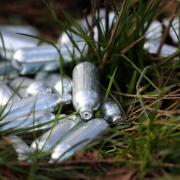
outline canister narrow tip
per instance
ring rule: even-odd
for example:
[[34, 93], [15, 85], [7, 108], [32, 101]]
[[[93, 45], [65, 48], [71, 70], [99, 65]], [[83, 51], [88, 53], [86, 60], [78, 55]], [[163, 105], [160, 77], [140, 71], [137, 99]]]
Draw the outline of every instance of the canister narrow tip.
[[83, 120], [88, 120], [92, 118], [93, 114], [93, 112], [89, 110], [84, 109], [80, 111], [80, 114], [81, 118], [85, 119]]

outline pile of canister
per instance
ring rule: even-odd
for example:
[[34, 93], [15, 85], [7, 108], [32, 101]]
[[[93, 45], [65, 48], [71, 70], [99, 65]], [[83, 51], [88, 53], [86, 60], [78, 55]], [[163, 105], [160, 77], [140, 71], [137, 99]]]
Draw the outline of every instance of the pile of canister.
[[[124, 122], [122, 117], [123, 111], [119, 104], [111, 97], [105, 98], [104, 93], [101, 88], [100, 77], [97, 67], [89, 61], [81, 62], [82, 58], [87, 56], [88, 49], [87, 45], [83, 39], [75, 33], [68, 31], [61, 36], [57, 44], [53, 45], [44, 43], [38, 46], [38, 39], [32, 37], [38, 36], [38, 32], [34, 28], [27, 26], [0, 26], [1, 33], [0, 50], [1, 59], [0, 66], [0, 103], [1, 111], [0, 131], [3, 135], [9, 133], [8, 138], [12, 143], [18, 155], [18, 160], [29, 160], [29, 155], [35, 151], [39, 151], [47, 153], [50, 157], [49, 162], [61, 162], [71, 156], [80, 149], [85, 146], [109, 128], [111, 124], [115, 125]], [[150, 27], [146, 35], [147, 41], [144, 48], [153, 54], [157, 49], [157, 44], [160, 40], [162, 33], [161, 26], [154, 27], [159, 23], [155, 22]], [[73, 64], [74, 60], [79, 63], [73, 67], [72, 79], [63, 73], [58, 73], [61, 64], [59, 59], [63, 59], [63, 64], [66, 66]], [[38, 131], [40, 135], [33, 139], [29, 147], [22, 139], [22, 133], [29, 133], [33, 134]], [[89, 33], [87, 23], [92, 25], [91, 15], [86, 18], [78, 22], [85, 32]], [[100, 25], [105, 29], [105, 11], [101, 10], [96, 15], [101, 22]], [[75, 113], [64, 114], [60, 106], [72, 105]], [[112, 11], [109, 15], [109, 26], [112, 26], [116, 21], [115, 15]], [[98, 40], [98, 32], [97, 27], [94, 27], [94, 38], [97, 43]], [[168, 50], [168, 55], [176, 50], [166, 44]], [[99, 109], [101, 112], [101, 118], [97, 118], [95, 114]], [[164, 52], [162, 47], [161, 55], [165, 57]], [[152, 28], [156, 29], [157, 33], [153, 33]], [[28, 36], [22, 34], [29, 34]]]

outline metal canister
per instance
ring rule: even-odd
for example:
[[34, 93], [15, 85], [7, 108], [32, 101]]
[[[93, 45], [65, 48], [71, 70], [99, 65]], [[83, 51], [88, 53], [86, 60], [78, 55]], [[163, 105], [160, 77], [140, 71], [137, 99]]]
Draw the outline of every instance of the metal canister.
[[33, 151], [33, 149], [26, 144], [20, 137], [13, 135], [10, 136], [9, 137], [8, 135], [7, 140], [11, 142], [13, 147], [15, 150], [18, 156], [18, 160], [22, 161], [27, 160], [29, 161], [29, 157], [30, 155]]
[[16, 51], [15, 52], [13, 56], [13, 60], [12, 62], [15, 68], [22, 74], [31, 74], [36, 73], [39, 69], [51, 71], [59, 69], [60, 65], [61, 54], [64, 60], [64, 65], [66, 65], [73, 62], [72, 55], [77, 60], [81, 58], [82, 54], [86, 54], [87, 50], [87, 49], [84, 42], [78, 42], [77, 47], [78, 45], [78, 49], [73, 46], [73, 44], [65, 44], [57, 45], [57, 48], [59, 48], [60, 54], [57, 49], [51, 45], [42, 45], [37, 47], [31, 48], [22, 48]]
[[[40, 46], [29, 48], [23, 48], [16, 50], [13, 56], [13, 64], [16, 69], [22, 74], [31, 74], [35, 73], [39, 70], [43, 68], [44, 66], [49, 64], [50, 63], [56, 63], [56, 70], [59, 66], [59, 64], [58, 60], [59, 56], [57, 51], [56, 48], [50, 45], [40, 45]], [[32, 70], [33, 68], [33, 72]]]
[[121, 106], [120, 108], [120, 104], [119, 106], [113, 99], [109, 98], [103, 102], [102, 105], [102, 110], [104, 114], [104, 117], [109, 123], [115, 125], [113, 124], [118, 124], [118, 123], [123, 121], [122, 117], [123, 113], [123, 110]]
[[49, 86], [50, 87], [57, 93], [60, 95], [64, 94], [71, 93], [72, 89], [72, 82], [71, 78], [66, 75], [63, 75], [63, 76], [60, 74], [55, 73], [51, 74], [46, 73], [42, 73], [40, 74], [35, 78], [39, 81], [45, 81]]
[[[160, 42], [156, 41], [158, 42], [154, 41], [147, 41], [144, 45], [144, 49], [148, 51], [148, 52], [152, 54], [156, 54], [158, 53], [159, 45], [160, 47]], [[160, 52], [160, 56], [163, 57], [167, 57], [171, 55], [177, 51], [179, 49], [176, 47], [172, 46], [168, 44], [163, 44], [163, 45]]]
[[95, 119], [93, 119], [87, 122], [82, 122], [77, 126], [61, 140], [59, 144], [55, 147], [52, 153], [50, 162], [52, 162], [56, 161], [61, 162], [69, 157], [96, 138], [96, 137], [104, 132], [109, 126], [108, 122], [106, 120], [99, 118]]
[[16, 78], [9, 83], [11, 88], [15, 91], [16, 91], [18, 95], [22, 98], [25, 98], [26, 96], [26, 90], [29, 86], [30, 84], [34, 82], [34, 80], [30, 78], [24, 77], [19, 77], [17, 78]]
[[[169, 34], [173, 41], [173, 42], [178, 44], [179, 42], [179, 38], [178, 37], [180, 30], [179, 31], [180, 25], [179, 17], [175, 17], [172, 22], [171, 26], [169, 30]], [[169, 20], [168, 19], [164, 19], [163, 22], [164, 25], [167, 26], [169, 25]]]
[[10, 82], [10, 86], [18, 93], [21, 98], [25, 98], [29, 96], [41, 94], [47, 93], [51, 93], [51, 89], [45, 82], [41, 81], [36, 81], [36, 80], [24, 77], [19, 77]]
[[71, 115], [69, 116], [63, 115], [62, 117], [61, 115], [59, 122], [54, 122], [54, 124], [50, 130], [46, 132], [41, 136], [38, 139], [34, 140], [32, 144], [31, 145], [32, 148], [37, 149], [41, 151], [47, 152], [52, 150], [59, 142], [63, 137], [65, 135], [71, 131], [73, 127], [77, 125], [81, 120], [79, 116], [75, 115]]
[[12, 104], [10, 103], [16, 102], [20, 100], [20, 97], [18, 96], [17, 95], [11, 88], [6, 85], [7, 84], [2, 81], [0, 81], [0, 106], [6, 106], [8, 104]]
[[163, 29], [162, 24], [158, 21], [153, 21], [148, 28], [145, 34], [146, 39], [149, 41], [151, 41], [160, 42], [163, 31]]
[[51, 90], [51, 88], [44, 82], [36, 81], [32, 83], [31, 83], [27, 89], [26, 90], [26, 94], [27, 98], [29, 96], [41, 94], [45, 94], [53, 92]]
[[87, 120], [91, 119], [93, 116], [93, 112], [98, 109], [98, 108], [100, 105], [100, 87], [99, 76], [98, 71], [95, 65], [89, 62], [84, 62], [75, 66], [74, 70], [73, 71], [73, 97], [73, 105], [76, 111], [79, 112], [82, 119]]
[[1, 62], [0, 63], [0, 76], [4, 77], [8, 77], [6, 78], [10, 79], [14, 78], [18, 76], [18, 72], [17, 71], [8, 60], [8, 63], [7, 61], [3, 61]]
[[42, 94], [35, 96], [33, 96], [26, 98], [20, 100], [7, 105], [4, 110], [2, 114], [2, 117], [6, 116], [6, 117], [10, 118], [10, 117], [15, 119], [18, 117], [24, 116], [30, 114], [34, 112], [41, 111], [53, 111], [56, 106], [60, 103], [65, 104], [67, 104], [71, 102], [71, 95], [61, 96], [59, 96], [55, 94], [50, 94], [50, 93], [48, 94]]
[[[15, 118], [17, 119], [13, 119], [10, 117], [5, 117], [1, 122], [0, 131], [3, 132], [1, 131], [15, 130], [19, 130], [23, 131], [24, 128], [26, 132], [29, 131], [34, 131], [42, 129], [46, 129], [52, 126], [53, 124], [54, 123], [50, 122], [51, 120], [55, 119], [55, 115], [49, 112], [36, 112], [29, 115], [27, 115], [20, 117]], [[28, 127], [28, 131], [27, 129]]]
[[38, 36], [39, 34], [38, 30], [34, 27], [33, 26], [25, 25], [0, 25], [0, 31], [10, 31], [14, 33], [20, 33], [30, 35]]
[[[11, 59], [13, 54], [13, 51], [17, 50], [17, 49], [26, 47], [30, 48], [28, 47], [33, 47], [37, 46], [38, 42], [38, 40], [34, 38], [23, 35], [18, 34], [14, 32], [6, 30], [0, 30], [3, 38], [4, 44], [3, 44], [1, 40], [0, 43], [0, 53], [4, 58], [6, 53], [7, 58], [6, 56], [7, 59]], [[6, 52], [4, 52], [3, 45], [5, 46]]]

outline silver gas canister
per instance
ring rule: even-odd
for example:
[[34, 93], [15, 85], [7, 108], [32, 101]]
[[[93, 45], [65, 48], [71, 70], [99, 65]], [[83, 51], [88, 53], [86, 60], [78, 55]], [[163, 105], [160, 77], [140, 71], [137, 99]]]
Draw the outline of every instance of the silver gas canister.
[[7, 77], [7, 79], [12, 79], [17, 77], [18, 76], [18, 72], [17, 71], [12, 65], [9, 61], [1, 61], [0, 64], [0, 75], [2, 78], [3, 79], [5, 77]]
[[15, 150], [18, 156], [18, 160], [22, 161], [27, 160], [30, 162], [29, 159], [30, 155], [33, 151], [33, 149], [26, 144], [20, 137], [13, 135], [9, 136], [7, 138], [8, 142], [9, 140]]
[[[180, 30], [179, 31], [180, 24], [179, 17], [175, 17], [172, 22], [171, 26], [169, 30], [169, 34], [173, 41], [173, 42], [178, 44], [179, 42], [179, 38], [178, 37]], [[168, 19], [164, 19], [163, 22], [164, 25], [167, 26], [169, 25], [169, 20]]]
[[48, 93], [50, 94], [42, 94], [22, 99], [16, 102], [11, 103], [6, 106], [2, 114], [2, 117], [7, 116], [5, 117], [11, 118], [11, 117], [15, 119], [18, 117], [24, 116], [30, 114], [34, 112], [41, 111], [53, 111], [56, 106], [60, 103], [65, 104], [67, 104], [71, 102], [71, 95], [58, 96], [58, 95]]
[[34, 80], [30, 78], [24, 77], [18, 77], [11, 81], [10, 82], [9, 84], [12, 89], [17, 92], [17, 93], [21, 98], [25, 98], [26, 96], [26, 90], [29, 86], [30, 84], [34, 82]]
[[[69, 30], [65, 32], [63, 32], [59, 39], [59, 43], [71, 43], [71, 39], [76, 42], [82, 42], [83, 40], [81, 36], [77, 33], [73, 33], [77, 31], [77, 30], [76, 26], [72, 26], [71, 29], [72, 29], [71, 31]], [[105, 23], [106, 11], [105, 9], [100, 9], [100, 10], [95, 12], [95, 19], [97, 19], [99, 27], [97, 27], [96, 25], [93, 29], [94, 40], [97, 42], [98, 40], [98, 30], [100, 26], [101, 30], [104, 31], [105, 27]], [[82, 29], [83, 30], [84, 30], [88, 35], [90, 31], [90, 27], [92, 27], [94, 22], [92, 15], [88, 15], [88, 16], [76, 22]], [[113, 24], [116, 20], [116, 17], [114, 12], [110, 12], [108, 15], [109, 23], [109, 28], [110, 30]]]
[[9, 31], [13, 33], [20, 33], [29, 35], [38, 36], [39, 34], [38, 30], [34, 27], [33, 26], [25, 25], [0, 25], [0, 31]]
[[103, 133], [109, 126], [108, 122], [106, 120], [99, 118], [95, 119], [93, 119], [87, 122], [82, 122], [77, 126], [70, 132], [66, 135], [64, 137], [60, 142], [54, 149], [52, 153], [50, 162], [52, 162], [56, 161], [60, 162], [64, 160], [72, 155], [80, 149], [89, 143], [93, 140], [99, 135]]
[[71, 78], [66, 75], [56, 74], [58, 73], [51, 73], [51, 74], [40, 72], [42, 73], [39, 73], [36, 77], [37, 80], [40, 81], [45, 81], [49, 86], [50, 87], [57, 93], [60, 95], [64, 94], [71, 93], [72, 89], [72, 82]]
[[15, 119], [12, 118], [7, 116], [0, 122], [1, 124], [0, 129], [1, 133], [3, 131], [15, 130], [19, 130], [23, 131], [24, 128], [25, 132], [30, 131], [34, 131], [39, 130], [46, 129], [52, 126], [54, 124], [51, 122], [54, 118], [55, 120], [55, 115], [49, 112], [36, 112], [29, 115], [21, 116], [23, 117], [18, 117]]
[[163, 28], [161, 22], [160, 22], [156, 20], [152, 22], [149, 26], [145, 34], [145, 38], [149, 41], [160, 42], [162, 36], [163, 30]]
[[56, 92], [61, 95], [64, 94], [71, 93], [72, 89], [72, 82], [71, 78], [67, 77], [69, 76], [63, 75], [64, 76], [60, 75], [52, 74], [50, 75], [49, 75], [47, 79], [47, 83], [53, 88], [54, 88], [55, 92]]
[[55, 68], [56, 70], [59, 66], [59, 62], [58, 60], [59, 56], [58, 52], [56, 48], [50, 45], [40, 45], [40, 46], [29, 48], [23, 48], [16, 50], [13, 56], [13, 64], [16, 69], [22, 74], [31, 74], [35, 73], [42, 68], [50, 63], [53, 64], [55, 63], [56, 64]]
[[70, 132], [74, 126], [78, 124], [81, 120], [79, 116], [75, 115], [71, 115], [69, 116], [63, 115], [63, 118], [61, 115], [60, 119], [61, 118], [58, 123], [56, 122], [55, 122], [50, 130], [46, 132], [41, 136], [37, 139], [33, 141], [33, 142], [31, 145], [32, 148], [37, 149], [41, 151], [47, 152], [52, 150], [59, 142], [65, 134], [70, 133]]
[[64, 65], [66, 65], [73, 62], [72, 55], [77, 60], [81, 58], [82, 54], [86, 54], [87, 52], [87, 47], [84, 42], [78, 42], [77, 45], [79, 49], [79, 50], [72, 45], [74, 44], [65, 44], [57, 45], [57, 48], [59, 48], [60, 54], [56, 48], [51, 45], [42, 45], [37, 47], [31, 48], [22, 48], [16, 51], [15, 52], [13, 56], [13, 60], [12, 62], [15, 68], [22, 74], [32, 74], [36, 73], [39, 69], [51, 71], [59, 69], [61, 56], [63, 57], [64, 61]]
[[[24, 48], [25, 47], [30, 48], [28, 47], [33, 47], [37, 46], [38, 42], [38, 40], [34, 38], [23, 35], [21, 35], [11, 31], [1, 29], [0, 31], [2, 35], [4, 43], [4, 45], [1, 40], [0, 43], [0, 53], [2, 56], [8, 59], [11, 59], [14, 51], [20, 48]], [[5, 46], [6, 52], [4, 52], [3, 45]], [[6, 54], [6, 57], [5, 56]]]
[[41, 94], [47, 93], [51, 93], [51, 89], [46, 83], [41, 81], [37, 81], [33, 79], [24, 77], [19, 77], [10, 82], [10, 86], [18, 93], [21, 98], [25, 98], [29, 96]]
[[123, 121], [122, 117], [123, 113], [123, 111], [122, 107], [119, 107], [121, 106], [117, 104], [113, 99], [109, 98], [102, 103], [102, 108], [101, 106], [104, 116], [104, 117], [109, 123], [115, 125], [113, 124], [118, 124], [118, 123]]
[[84, 62], [75, 66], [72, 77], [73, 79], [73, 105], [76, 111], [79, 112], [80, 115], [82, 119], [87, 120], [91, 119], [93, 116], [93, 112], [98, 109], [98, 108], [100, 104], [100, 91], [99, 76], [98, 71], [95, 65], [89, 62]]
[[32, 83], [31, 83], [26, 90], [26, 95], [27, 97], [30, 96], [41, 94], [45, 94], [50, 93], [52, 92], [51, 88], [44, 82], [36, 81]]
[[[160, 40], [159, 42], [157, 41], [158, 42], [154, 41], [147, 41], [144, 45], [144, 49], [148, 51], [149, 53], [153, 54], [157, 54], [158, 52], [158, 51], [160, 44]], [[177, 51], [179, 49], [176, 47], [172, 46], [168, 44], [163, 44], [163, 45], [160, 51], [160, 56], [163, 57], [167, 57], [171, 55]]]
[[17, 95], [11, 88], [6, 85], [7, 84], [2, 81], [0, 81], [0, 106], [6, 106], [7, 104], [11, 104], [13, 102], [19, 101], [20, 99], [19, 95], [18, 97]]

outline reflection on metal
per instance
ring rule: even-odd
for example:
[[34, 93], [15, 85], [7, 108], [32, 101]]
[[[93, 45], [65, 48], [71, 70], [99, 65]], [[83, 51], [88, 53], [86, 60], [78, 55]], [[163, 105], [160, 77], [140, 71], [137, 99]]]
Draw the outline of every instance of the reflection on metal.
[[42, 45], [37, 47], [29, 48], [22, 48], [16, 51], [15, 52], [13, 56], [13, 60], [12, 62], [15, 68], [22, 74], [31, 74], [36, 73], [39, 69], [44, 70], [51, 71], [59, 69], [61, 56], [62, 55], [64, 61], [64, 65], [66, 65], [73, 62], [72, 57], [72, 56], [77, 60], [81, 58], [82, 54], [85, 55], [87, 52], [87, 47], [86, 47], [84, 42], [78, 42], [77, 44], [78, 48], [79, 49], [75, 48], [73, 44], [65, 44], [57, 45], [57, 48], [59, 48], [59, 53], [56, 48], [51, 45]]
[[41, 137], [37, 139], [32, 143], [31, 147], [35, 149], [39, 149], [41, 151], [46, 151], [44, 152], [52, 151], [52, 150], [59, 142], [62, 138], [62, 137], [68, 133], [70, 133], [73, 127], [78, 124], [81, 120], [79, 117], [80, 116], [72, 115], [70, 116], [61, 117], [63, 116], [60, 117], [63, 118], [58, 121], [60, 122], [54, 122], [54, 126], [48, 131], [44, 133]]
[[2, 116], [11, 117], [15, 119], [22, 116], [25, 116], [32, 113], [32, 112], [43, 111], [53, 111], [56, 106], [61, 103], [64, 104], [70, 103], [71, 101], [71, 95], [61, 96], [55, 95], [57, 94], [40, 94], [40, 95], [28, 97], [29, 98], [25, 98], [16, 102], [10, 103], [6, 106], [2, 114]]
[[52, 126], [52, 123], [49, 122], [55, 118], [54, 114], [53, 114], [49, 112], [36, 112], [20, 117], [18, 117], [15, 119], [11, 117], [5, 117], [1, 122], [2, 126], [1, 124], [0, 131], [3, 132], [1, 131], [17, 130], [21, 130], [25, 129], [26, 133], [28, 131], [32, 131], [46, 129]]
[[52, 162], [56, 161], [61, 162], [71, 156], [76, 152], [82, 148], [93, 140], [99, 135], [103, 133], [109, 126], [109, 124], [104, 119], [96, 118], [98, 119], [93, 119], [87, 122], [82, 122], [77, 126], [61, 140], [59, 144], [55, 147], [52, 153], [50, 162], [52, 163]]
[[93, 116], [93, 112], [98, 109], [98, 108], [100, 105], [100, 91], [99, 76], [98, 71], [95, 65], [89, 62], [84, 62], [75, 66], [72, 77], [73, 79], [73, 105], [76, 111], [80, 113], [81, 118], [87, 120], [91, 119]]
[[117, 124], [122, 121], [122, 116], [123, 112], [121, 107], [112, 99], [108, 98], [102, 105], [102, 110], [104, 114], [104, 118], [111, 124]]
[[26, 144], [20, 137], [16, 136], [8, 136], [7, 138], [12, 144], [18, 156], [18, 160], [22, 161], [26, 160], [30, 160], [29, 159], [30, 154], [33, 152], [33, 149]]
[[[179, 34], [180, 33], [179, 30], [180, 25], [179, 27], [180, 20], [179, 22], [179, 17], [175, 17], [172, 22], [171, 26], [169, 30], [169, 33], [172, 39], [175, 43], [179, 43], [179, 36], [180, 38]], [[166, 19], [165, 18], [163, 22], [165, 26], [168, 26], [169, 25], [169, 21]]]
[[[146, 49], [149, 53], [153, 54], [157, 54], [158, 52], [158, 48], [159, 50], [160, 43], [153, 41], [147, 41], [144, 45], [144, 49]], [[173, 54], [174, 53], [178, 50], [177, 48], [167, 44], [164, 44], [161, 49], [160, 54], [161, 57], [166, 57]]]
[[13, 103], [18, 101], [20, 100], [20, 96], [19, 98], [12, 89], [6, 85], [7, 84], [2, 81], [0, 81], [0, 106], [3, 106], [1, 107], [8, 105], [6, 104], [11, 104], [13, 101]]
[[17, 50], [17, 49], [26, 47], [28, 48], [37, 46], [38, 42], [38, 40], [34, 38], [19, 34], [15, 33], [16, 32], [1, 29], [0, 31], [2, 35], [3, 39], [3, 42], [1, 41], [0, 42], [0, 54], [4, 57], [5, 57], [5, 53], [3, 47], [3, 43], [4, 42], [4, 44], [6, 51], [7, 58], [10, 59], [12, 58], [13, 51]]

